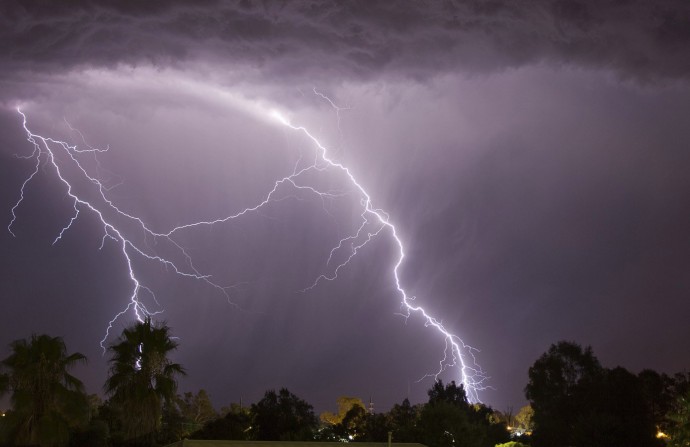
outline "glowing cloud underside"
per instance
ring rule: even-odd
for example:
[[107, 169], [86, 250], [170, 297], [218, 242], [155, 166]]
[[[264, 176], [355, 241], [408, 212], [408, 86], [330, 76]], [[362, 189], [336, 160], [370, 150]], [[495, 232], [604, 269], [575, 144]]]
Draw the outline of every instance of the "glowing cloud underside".
[[[98, 177], [90, 172], [82, 158], [88, 156], [94, 161], [98, 153], [109, 150], [90, 147], [84, 142], [83, 147], [35, 134], [29, 128], [26, 115], [18, 109], [28, 141], [33, 149], [30, 155], [20, 157], [33, 161], [34, 168], [21, 186], [18, 200], [12, 208], [8, 231], [14, 235], [12, 228], [17, 218], [17, 211], [24, 200], [26, 188], [41, 171], [42, 164], [46, 173], [52, 171], [72, 201], [73, 213], [53, 242], [57, 244], [83, 211], [92, 213], [100, 224], [103, 232], [101, 247], [108, 241], [116, 244], [127, 267], [132, 289], [126, 305], [108, 324], [101, 345], [104, 349], [114, 323], [128, 313], [140, 321], [161, 311], [154, 293], [138, 275], [133, 260], [160, 263], [178, 275], [203, 282], [222, 293], [230, 303], [229, 287], [218, 284], [196, 268], [191, 257], [175, 239], [176, 234], [182, 231], [229, 222], [256, 211], [272, 202], [283, 198], [286, 191], [306, 193], [322, 200], [343, 196], [340, 192], [324, 191], [309, 181], [308, 175], [317, 171], [345, 175], [356, 194], [360, 209], [360, 222], [353, 233], [345, 236], [331, 249], [327, 264], [327, 272], [319, 276], [305, 290], [317, 287], [321, 282], [337, 280], [339, 274], [367, 243], [382, 233], [390, 234], [398, 250], [397, 260], [391, 267], [392, 276], [401, 300], [401, 313], [406, 319], [414, 314], [421, 317], [427, 327], [432, 327], [444, 340], [445, 348], [436, 371], [424, 376], [438, 378], [439, 374], [452, 368], [459, 372], [459, 380], [464, 386], [471, 401], [480, 402], [478, 392], [485, 389], [486, 376], [474, 360], [474, 349], [446, 329], [441, 322], [429, 314], [409, 296], [401, 284], [399, 270], [405, 258], [404, 246], [386, 212], [374, 207], [370, 196], [347, 167], [329, 157], [327, 149], [304, 127], [294, 125], [276, 109], [259, 108], [264, 118], [302, 134], [313, 142], [315, 155], [307, 164], [301, 159], [290, 174], [276, 181], [261, 202], [218, 219], [194, 222], [172, 228], [164, 232], [154, 231], [141, 219], [122, 210], [108, 198], [108, 189]], [[171, 255], [159, 255], [150, 248], [149, 240], [166, 244]], [[130, 236], [133, 227], [147, 236], [143, 241]], [[74, 182], [88, 185], [91, 190], [87, 193], [78, 192]], [[142, 301], [146, 295], [159, 309], [151, 309]], [[315, 91], [317, 95], [339, 110], [330, 99]]]

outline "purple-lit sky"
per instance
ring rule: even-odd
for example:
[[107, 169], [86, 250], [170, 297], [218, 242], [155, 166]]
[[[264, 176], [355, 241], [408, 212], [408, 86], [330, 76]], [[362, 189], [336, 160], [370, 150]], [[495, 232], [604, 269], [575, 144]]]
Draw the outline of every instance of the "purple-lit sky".
[[[36, 332], [64, 336], [70, 350], [85, 353], [91, 362], [78, 371], [90, 392], [100, 392], [108, 367], [99, 344], [112, 317], [126, 307], [132, 287], [123, 257], [111, 240], [100, 249], [103, 232], [94, 214], [85, 209], [60, 242], [51, 244], [72, 216], [72, 203], [51, 168], [42, 168], [27, 187], [11, 233], [6, 230], [23, 181], [32, 173], [33, 162], [15, 157], [32, 153], [16, 109], [21, 106], [33, 132], [82, 144], [76, 127], [89, 145], [110, 149], [83, 162], [105, 184], [112, 202], [159, 233], [196, 221], [221, 218], [263, 201], [273, 184], [315, 153], [311, 142], [264, 113], [274, 109], [318, 138], [334, 160], [346, 166], [395, 225], [408, 256], [400, 270], [402, 285], [452, 332], [479, 350], [475, 357], [490, 378], [481, 399], [498, 410], [523, 406], [528, 366], [553, 343], [565, 339], [592, 346], [604, 366], [672, 373], [690, 369], [690, 60], [690, 7], [686, 1], [471, 1], [399, 2], [362, 0], [343, 2], [80, 2], [0, 1], [0, 200], [1, 299], [0, 356], [7, 356], [9, 342]], [[327, 270], [328, 251], [359, 222], [359, 201], [343, 177], [326, 172], [308, 178], [321, 188], [348, 193], [324, 202], [302, 191], [281, 194], [280, 199], [229, 223], [182, 231], [175, 240], [186, 249], [198, 269], [229, 289], [229, 299], [207, 283], [177, 276], [162, 264], [134, 259], [138, 277], [157, 294], [159, 308], [147, 294], [143, 299], [181, 340], [175, 358], [189, 370], [180, 390], [207, 389], [217, 407], [238, 401], [255, 402], [267, 389], [285, 386], [321, 410], [334, 409], [337, 396], [355, 394], [384, 411], [408, 396], [413, 403], [425, 401], [432, 379], [418, 380], [437, 370], [445, 340], [415, 316], [403, 319], [392, 273], [398, 250], [390, 232], [379, 233], [333, 280], [301, 293]], [[169, 255], [170, 246], [123, 222], [132, 238], [159, 255]], [[131, 311], [115, 322], [114, 334], [135, 320]], [[441, 374], [441, 379], [458, 380], [457, 368]]]

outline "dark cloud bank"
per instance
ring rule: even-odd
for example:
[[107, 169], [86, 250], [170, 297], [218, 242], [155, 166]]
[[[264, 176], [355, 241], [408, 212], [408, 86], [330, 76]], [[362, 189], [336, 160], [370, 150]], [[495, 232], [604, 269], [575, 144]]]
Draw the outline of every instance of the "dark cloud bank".
[[149, 63], [165, 66], [210, 60], [229, 67], [245, 64], [256, 68], [266, 77], [359, 79], [394, 74], [421, 78], [447, 71], [482, 73], [541, 62], [614, 70], [622, 76], [644, 81], [685, 78], [690, 70], [690, 7], [684, 0], [654, 1], [589, 1], [567, 0], [520, 2], [496, 1], [450, 1], [398, 2], [365, 1], [235, 2], [75, 2], [5, 1], [0, 5], [1, 53], [4, 74], [16, 70], [42, 71], [80, 67]]

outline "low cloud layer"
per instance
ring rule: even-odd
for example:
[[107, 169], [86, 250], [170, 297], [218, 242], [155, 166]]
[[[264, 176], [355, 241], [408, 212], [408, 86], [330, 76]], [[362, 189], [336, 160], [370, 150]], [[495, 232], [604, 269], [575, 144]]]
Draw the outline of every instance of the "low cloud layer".
[[86, 67], [113, 67], [119, 64], [169, 66], [212, 63], [215, 70], [225, 69], [229, 75], [241, 68], [255, 70], [255, 76], [266, 80], [306, 78], [319, 83], [325, 79], [364, 80], [386, 76], [424, 78], [444, 72], [484, 73], [527, 65], [544, 63], [614, 71], [619, 76], [644, 82], [683, 78], [690, 74], [690, 5], [685, 1], [591, 1], [563, 0], [520, 3], [499, 0], [481, 1], [406, 2], [403, 8], [400, 3], [384, 1], [341, 1], [261, 2], [256, 1], [204, 2], [53, 2], [11, 0], [0, 3], [0, 58], [5, 78], [18, 71], [50, 73]]

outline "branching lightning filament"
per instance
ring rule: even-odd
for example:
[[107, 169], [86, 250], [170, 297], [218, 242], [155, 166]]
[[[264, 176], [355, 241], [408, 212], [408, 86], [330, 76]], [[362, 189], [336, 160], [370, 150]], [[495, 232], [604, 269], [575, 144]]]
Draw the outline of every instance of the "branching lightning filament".
[[[188, 223], [161, 231], [154, 231], [140, 218], [118, 207], [108, 196], [109, 188], [97, 175], [90, 172], [82, 157], [87, 156], [95, 157], [108, 149], [97, 149], [84, 144], [85, 148], [33, 133], [29, 128], [27, 116], [18, 109], [26, 136], [32, 150], [30, 155], [21, 157], [33, 161], [33, 169], [21, 185], [18, 199], [12, 208], [8, 231], [13, 235], [18, 211], [25, 199], [25, 191], [41, 170], [52, 172], [63, 187], [72, 204], [72, 214], [55, 238], [53, 244], [59, 243], [83, 211], [94, 215], [102, 230], [101, 248], [108, 242], [115, 244], [126, 266], [131, 289], [126, 305], [108, 323], [101, 345], [104, 349], [114, 323], [128, 314], [141, 321], [145, 318], [162, 312], [153, 290], [148, 287], [135, 266], [137, 262], [159, 263], [177, 275], [202, 282], [222, 293], [230, 303], [230, 286], [217, 283], [211, 276], [198, 270], [185, 248], [176, 239], [176, 235], [184, 230], [227, 223], [257, 211], [275, 201], [284, 199], [286, 193], [303, 193], [323, 201], [346, 195], [341, 191], [324, 190], [312, 181], [309, 175], [317, 171], [343, 176], [354, 193], [359, 209], [359, 222], [350, 233], [343, 236], [331, 250], [325, 266], [326, 272], [319, 276], [303, 290], [310, 290], [325, 282], [335, 281], [340, 273], [371, 240], [389, 235], [397, 249], [397, 257], [390, 269], [401, 303], [401, 314], [405, 319], [415, 316], [422, 318], [425, 325], [435, 330], [444, 340], [443, 355], [435, 371], [424, 376], [438, 378], [443, 371], [458, 370], [458, 381], [463, 384], [470, 400], [476, 402], [480, 401], [478, 393], [485, 388], [486, 376], [475, 360], [475, 350], [445, 328], [441, 321], [432, 316], [408, 294], [402, 284], [399, 271], [405, 259], [404, 246], [395, 226], [384, 211], [375, 207], [369, 194], [348, 168], [330, 157], [327, 148], [303, 126], [294, 125], [277, 110], [265, 110], [265, 117], [307, 138], [313, 146], [314, 156], [308, 161], [300, 159], [289, 174], [275, 181], [263, 198], [254, 205], [219, 218]], [[157, 254], [147, 241], [164, 244], [174, 256]], [[328, 97], [315, 91], [316, 95], [329, 103], [337, 112], [341, 111]], [[131, 237], [131, 227], [145, 235], [144, 241]]]

